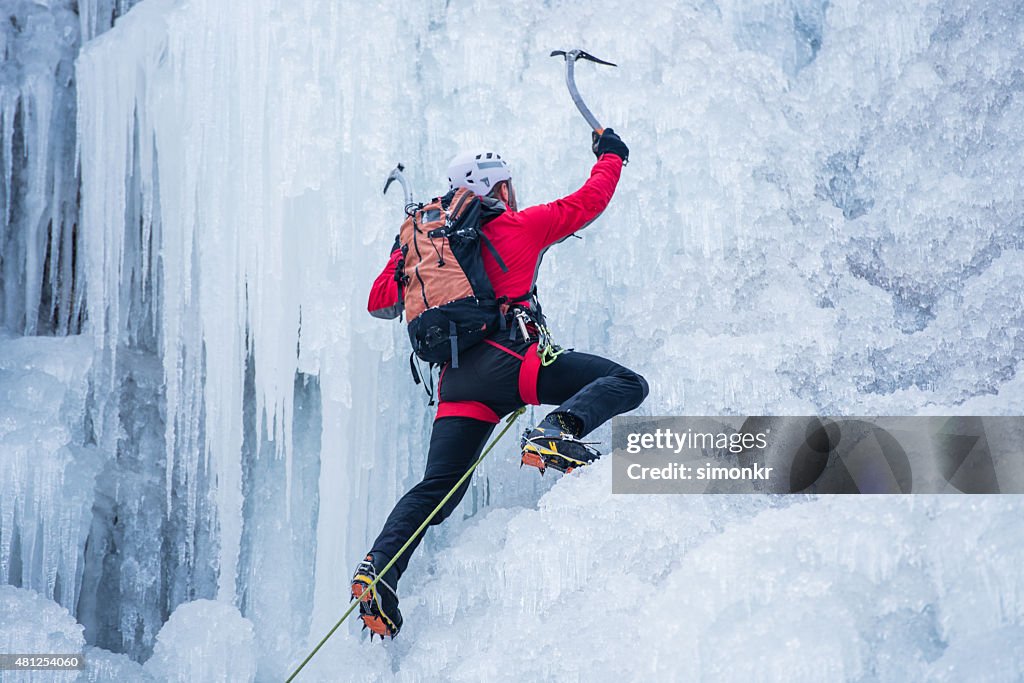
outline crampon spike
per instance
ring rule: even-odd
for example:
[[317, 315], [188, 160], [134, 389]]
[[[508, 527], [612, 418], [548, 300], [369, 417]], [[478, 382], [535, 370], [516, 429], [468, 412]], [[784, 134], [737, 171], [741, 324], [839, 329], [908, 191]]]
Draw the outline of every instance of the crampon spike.
[[546, 468], [546, 464], [541, 456], [535, 453], [527, 452], [522, 455], [520, 466], [527, 465], [536, 468], [543, 474]]

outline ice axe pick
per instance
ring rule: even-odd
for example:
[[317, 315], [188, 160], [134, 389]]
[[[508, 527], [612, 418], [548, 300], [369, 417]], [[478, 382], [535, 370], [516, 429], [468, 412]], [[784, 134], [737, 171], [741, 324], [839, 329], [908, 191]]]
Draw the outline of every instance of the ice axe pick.
[[566, 68], [566, 83], [572, 98], [577, 107], [592, 129], [599, 135], [603, 133], [604, 129], [584, 102], [576, 86], [574, 76], [574, 63], [580, 59], [585, 59], [596, 63], [616, 67], [616, 64], [599, 59], [584, 51], [577, 49], [567, 51], [559, 50], [552, 51], [550, 56], [564, 56]]
[[414, 204], [411, 188], [403, 173], [405, 166], [400, 162], [390, 173], [387, 178], [383, 190], [383, 194], [386, 194], [391, 184], [396, 180], [400, 183], [403, 188], [405, 203], [405, 209], [407, 213]]

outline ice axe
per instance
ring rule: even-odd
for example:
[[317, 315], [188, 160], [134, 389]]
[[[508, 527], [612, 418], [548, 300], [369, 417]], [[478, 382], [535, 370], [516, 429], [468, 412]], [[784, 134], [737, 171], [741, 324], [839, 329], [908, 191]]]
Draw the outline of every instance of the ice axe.
[[586, 52], [578, 49], [574, 49], [569, 51], [557, 50], [551, 52], [550, 56], [563, 56], [566, 64], [566, 83], [572, 98], [577, 107], [592, 129], [599, 135], [603, 134], [604, 129], [584, 102], [576, 86], [574, 76], [574, 65], [576, 60], [585, 59], [596, 63], [616, 67], [616, 64], [597, 58]]
[[410, 211], [414, 204], [411, 188], [403, 173], [405, 168], [402, 163], [398, 163], [396, 167], [391, 171], [386, 180], [383, 190], [383, 194], [386, 194], [391, 184], [396, 180], [402, 185], [404, 193], [405, 203], [405, 212], [410, 215]]

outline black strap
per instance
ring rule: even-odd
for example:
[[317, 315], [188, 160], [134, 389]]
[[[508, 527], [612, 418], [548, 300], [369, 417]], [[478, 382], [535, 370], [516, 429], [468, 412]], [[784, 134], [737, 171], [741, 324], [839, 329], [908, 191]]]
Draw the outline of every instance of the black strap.
[[414, 383], [418, 385], [422, 383], [421, 377], [417, 367], [415, 363], [415, 353], [411, 351], [409, 359], [410, 369], [414, 382]]
[[510, 297], [505, 300], [510, 303], [515, 303], [520, 302], [527, 301], [536, 296], [537, 292], [537, 288], [535, 284], [527, 293], [518, 297]]
[[508, 272], [508, 268], [503, 261], [495, 247], [491, 241], [484, 234], [481, 229], [478, 233], [482, 242], [489, 250], [492, 254], [495, 260], [503, 272]]
[[[514, 316], [517, 311], [523, 312], [532, 323], [538, 327], [543, 335], [546, 324], [546, 320], [541, 307], [537, 294], [537, 288], [535, 284], [529, 292], [519, 297], [508, 299], [506, 300], [514, 304], [510, 307], [510, 311]], [[515, 339], [515, 325], [511, 325], [510, 339]], [[530, 306], [518, 305], [524, 302], [529, 302]]]
[[433, 377], [431, 373], [433, 364], [428, 364], [428, 371], [427, 376], [429, 383], [422, 379], [422, 374], [416, 361], [415, 352], [410, 352], [410, 369], [414, 382], [418, 385], [422, 383], [427, 394], [430, 399], [428, 405], [433, 406], [435, 402]]
[[451, 368], [456, 369], [459, 367], [458, 362], [458, 354], [457, 331], [454, 321], [449, 321], [449, 325], [451, 352]]

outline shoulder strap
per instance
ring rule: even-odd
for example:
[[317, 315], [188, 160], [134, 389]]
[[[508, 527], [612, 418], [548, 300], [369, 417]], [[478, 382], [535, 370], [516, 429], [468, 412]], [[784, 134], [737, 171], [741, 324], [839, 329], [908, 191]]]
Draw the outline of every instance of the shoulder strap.
[[488, 239], [481, 229], [478, 232], [482, 242], [488, 249], [503, 272], [508, 272], [508, 268], [503, 261], [495, 247], [489, 238]]
[[457, 218], [460, 214], [464, 206], [467, 202], [472, 200], [475, 196], [470, 190], [464, 190], [454, 207], [449, 213], [453, 216]]

